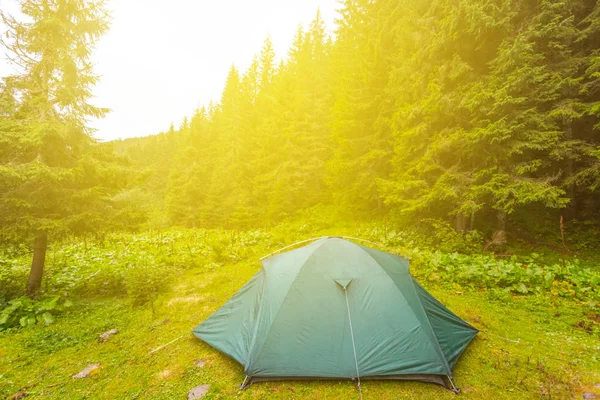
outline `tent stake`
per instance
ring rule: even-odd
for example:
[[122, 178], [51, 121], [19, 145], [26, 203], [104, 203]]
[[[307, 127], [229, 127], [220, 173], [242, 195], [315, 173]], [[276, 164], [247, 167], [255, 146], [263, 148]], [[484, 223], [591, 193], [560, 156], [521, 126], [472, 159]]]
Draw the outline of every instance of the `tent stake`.
[[515, 343], [520, 343], [520, 338], [517, 338], [517, 340], [513, 340], [505, 337], [500, 336], [490, 332], [487, 330], [482, 330], [481, 332], [497, 337], [510, 342]]
[[240, 388], [238, 389], [243, 390], [245, 389], [249, 386], [245, 385], [247, 384], [247, 381], [249, 377], [246, 374], [244, 380], [240, 386]]
[[451, 389], [455, 394], [459, 394], [461, 392], [460, 389], [457, 388], [454, 383], [452, 377], [448, 375], [449, 382], [451, 383], [452, 387], [452, 389]]

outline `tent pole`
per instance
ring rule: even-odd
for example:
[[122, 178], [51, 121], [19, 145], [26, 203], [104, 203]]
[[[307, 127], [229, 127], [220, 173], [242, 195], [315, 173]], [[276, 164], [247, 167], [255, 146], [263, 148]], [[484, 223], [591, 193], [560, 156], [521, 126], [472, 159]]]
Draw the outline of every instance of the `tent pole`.
[[382, 244], [377, 243], [364, 239], [348, 236], [320, 236], [322, 237], [317, 237], [304, 240], [296, 242], [282, 248], [276, 250], [259, 259], [261, 260], [265, 259], [273, 255], [291, 247], [304, 243], [321, 239], [326, 238], [336, 238], [347, 239], [365, 242], [377, 246], [393, 252], [396, 251]]
[[[347, 239], [368, 243], [379, 247], [389, 251], [390, 252], [394, 253], [397, 251], [380, 243], [373, 242], [368, 240], [349, 236], [341, 236], [342, 239]], [[404, 258], [408, 258], [409, 257], [403, 256]]]
[[452, 387], [450, 390], [451, 390], [456, 394], [460, 393], [460, 389], [458, 389], [455, 385], [451, 376], [449, 375], [447, 375], [449, 381]]
[[263, 257], [259, 259], [262, 260], [271, 256], [277, 253], [286, 249], [302, 243], [318, 240], [324, 238], [328, 237], [327, 236], [324, 236], [320, 237], [312, 238], [296, 242], [284, 247], [274, 251]]

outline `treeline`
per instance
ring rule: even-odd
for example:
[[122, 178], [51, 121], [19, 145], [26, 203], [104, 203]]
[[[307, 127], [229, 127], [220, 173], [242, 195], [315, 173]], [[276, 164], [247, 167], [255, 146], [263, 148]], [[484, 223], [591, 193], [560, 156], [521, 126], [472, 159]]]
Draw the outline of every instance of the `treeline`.
[[306, 30], [300, 29], [286, 57], [278, 64], [269, 39], [247, 71], [230, 70], [220, 102], [200, 109], [177, 129], [156, 136], [126, 140], [115, 144], [119, 151], [130, 155], [136, 166], [153, 169], [139, 197], [152, 195], [155, 215], [168, 215], [168, 221], [179, 225], [244, 227], [278, 221], [318, 205], [329, 205], [352, 219], [382, 216], [451, 219], [459, 230], [494, 226], [504, 230], [507, 218], [539, 224], [564, 214], [565, 219], [597, 222], [600, 207], [600, 5], [592, 0], [539, 1], [464, 0], [390, 1], [347, 0], [343, 4], [334, 37], [329, 36], [319, 15]]
[[348, 0], [342, 3], [334, 34], [329, 36], [319, 15], [306, 29], [299, 29], [287, 55], [279, 62], [268, 39], [247, 71], [230, 70], [220, 102], [201, 108], [175, 128], [155, 136], [99, 144], [88, 125], [89, 119], [103, 117], [109, 110], [91, 104], [93, 87], [98, 80], [90, 58], [95, 45], [110, 23], [104, 0], [21, 0], [18, 19], [0, 8], [2, 27], [0, 43], [16, 71], [0, 81], [0, 249], [20, 251], [34, 243], [32, 266], [26, 292], [33, 296], [40, 288], [48, 242], [68, 234], [90, 235], [115, 230], [171, 226], [246, 228], [269, 225], [300, 214], [347, 220], [383, 218], [393, 221], [452, 220], [457, 230], [505, 231], [507, 220], [515, 230], [556, 232], [559, 217], [599, 227], [600, 201], [600, 5], [593, 0], [525, 1], [485, 0]]

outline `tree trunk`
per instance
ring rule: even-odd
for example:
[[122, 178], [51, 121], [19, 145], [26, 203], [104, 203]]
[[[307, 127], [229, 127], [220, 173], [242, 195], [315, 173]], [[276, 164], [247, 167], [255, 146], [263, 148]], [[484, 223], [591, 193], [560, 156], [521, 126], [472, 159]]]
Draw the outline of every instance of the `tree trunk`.
[[[566, 195], [570, 200], [568, 204], [564, 213], [567, 221], [573, 220], [577, 217], [578, 209], [576, 194], [576, 189], [575, 184], [569, 184], [566, 188]], [[569, 157], [566, 161], [566, 165], [565, 169], [567, 178], [572, 177], [575, 171], [574, 163], [573, 159]], [[569, 122], [565, 131], [565, 135], [567, 140], [573, 140], [573, 133], [572, 129], [571, 122]]]
[[497, 214], [497, 230], [505, 231], [506, 227], [506, 225], [507, 213], [503, 211], [498, 211]]
[[31, 297], [37, 293], [41, 286], [45, 260], [45, 256], [47, 248], [47, 235], [44, 231], [43, 233], [39, 233], [35, 240], [33, 260], [26, 288], [26, 294]]
[[455, 228], [458, 233], [463, 233], [468, 230], [467, 229], [468, 221], [468, 216], [464, 214], [460, 213], [456, 213], [456, 226]]
[[496, 231], [492, 234], [492, 238], [488, 241], [484, 247], [484, 251], [491, 247], [501, 246], [506, 244], [506, 225], [507, 213], [503, 211], [497, 211], [497, 222]]

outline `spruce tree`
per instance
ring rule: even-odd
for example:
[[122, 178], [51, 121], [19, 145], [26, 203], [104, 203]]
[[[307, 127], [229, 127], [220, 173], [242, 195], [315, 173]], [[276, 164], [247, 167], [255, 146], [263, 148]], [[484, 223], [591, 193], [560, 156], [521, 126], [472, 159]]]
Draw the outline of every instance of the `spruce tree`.
[[392, 155], [391, 133], [387, 122], [393, 109], [390, 99], [386, 92], [391, 65], [391, 55], [394, 48], [394, 23], [402, 12], [396, 1], [381, 1], [347, 0], [340, 11], [342, 16], [337, 25], [337, 37], [332, 52], [333, 74], [333, 92], [335, 99], [333, 107], [331, 125], [335, 148], [333, 157], [329, 163], [330, 183], [335, 196], [335, 202], [357, 217], [371, 216], [382, 213], [383, 209], [376, 183], [378, 178], [385, 178], [389, 173], [389, 161]]
[[103, 222], [110, 207], [107, 199], [112, 189], [120, 184], [109, 176], [114, 173], [111, 156], [94, 140], [91, 129], [86, 126], [87, 118], [101, 118], [108, 110], [90, 105], [91, 89], [99, 78], [93, 74], [90, 55], [96, 41], [108, 28], [109, 19], [103, 1], [74, 2], [69, 0], [25, 0], [20, 2], [21, 12], [25, 17], [22, 22], [4, 12], [0, 14], [8, 29], [3, 36], [3, 45], [19, 73], [5, 80], [2, 91], [0, 135], [3, 139], [0, 174], [0, 233], [4, 239], [20, 240], [31, 236], [35, 237], [33, 261], [26, 289], [27, 294], [33, 295], [40, 289], [49, 234], [90, 231]]

